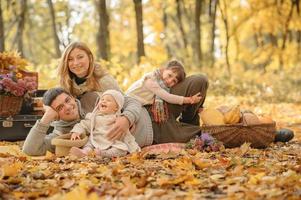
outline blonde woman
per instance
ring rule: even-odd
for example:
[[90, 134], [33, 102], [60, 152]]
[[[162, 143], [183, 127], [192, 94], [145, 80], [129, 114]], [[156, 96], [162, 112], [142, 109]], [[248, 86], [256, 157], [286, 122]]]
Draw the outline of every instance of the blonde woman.
[[120, 89], [115, 79], [110, 75], [99, 65], [95, 63], [93, 54], [89, 48], [85, 43], [79, 42], [73, 42], [67, 46], [63, 54], [60, 62], [58, 71], [58, 75], [60, 79], [60, 83], [61, 87], [75, 97], [79, 99], [87, 92], [95, 91], [102, 92], [106, 90], [111, 89], [120, 90]]
[[[121, 91], [116, 80], [99, 65], [95, 63], [93, 54], [90, 49], [85, 43], [79, 42], [73, 42], [67, 46], [63, 54], [59, 65], [58, 74], [60, 81], [60, 86], [74, 97], [80, 100], [83, 109], [85, 113], [91, 112], [95, 106], [96, 99], [105, 91], [111, 89]], [[116, 119], [115, 124], [109, 132], [107, 136], [109, 140], [115, 140], [127, 133], [125, 132], [136, 123], [135, 130], [135, 137], [138, 143], [141, 147], [152, 143], [152, 129], [150, 124], [147, 129], [140, 123], [138, 121], [147, 119], [141, 117], [142, 107], [140, 103], [133, 98], [125, 96], [125, 103], [122, 109], [122, 115]], [[146, 117], [150, 117], [145, 115]]]

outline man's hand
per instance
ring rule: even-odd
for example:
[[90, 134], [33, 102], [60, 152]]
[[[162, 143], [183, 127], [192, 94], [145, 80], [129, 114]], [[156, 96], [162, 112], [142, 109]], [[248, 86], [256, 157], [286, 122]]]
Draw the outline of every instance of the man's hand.
[[123, 138], [126, 134], [129, 129], [130, 125], [130, 124], [127, 118], [123, 116], [117, 118], [115, 123], [111, 129], [109, 131], [107, 137], [108, 140], [113, 141]]
[[49, 124], [51, 122], [59, 119], [59, 115], [58, 114], [53, 108], [49, 106], [43, 105], [43, 107], [45, 111], [45, 112], [42, 118], [41, 119], [41, 123], [45, 124]]

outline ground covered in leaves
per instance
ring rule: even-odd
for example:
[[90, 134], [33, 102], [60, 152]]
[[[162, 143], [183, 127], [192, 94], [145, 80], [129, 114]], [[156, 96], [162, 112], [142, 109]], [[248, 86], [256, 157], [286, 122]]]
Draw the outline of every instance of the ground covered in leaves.
[[[19, 147], [22, 143], [10, 143], [4, 142], [0, 143], [0, 199], [33, 199], [37, 198], [58, 199], [139, 199], [261, 199], [300, 199], [301, 195], [301, 120], [300, 112], [301, 106], [290, 104], [277, 105], [269, 104], [252, 106], [245, 104], [244, 106], [258, 113], [265, 113], [273, 116], [277, 122], [278, 128], [287, 127], [295, 130], [295, 138], [288, 143], [276, 143], [265, 149], [256, 149], [250, 148], [249, 144], [244, 144], [240, 148], [224, 149], [217, 152], [200, 152], [183, 150], [177, 153], [157, 154], [134, 154], [115, 159], [103, 159], [91, 158], [76, 159], [72, 157], [58, 158], [51, 154], [41, 157], [28, 157], [19, 152]], [[218, 104], [219, 99], [215, 98], [214, 102]]]

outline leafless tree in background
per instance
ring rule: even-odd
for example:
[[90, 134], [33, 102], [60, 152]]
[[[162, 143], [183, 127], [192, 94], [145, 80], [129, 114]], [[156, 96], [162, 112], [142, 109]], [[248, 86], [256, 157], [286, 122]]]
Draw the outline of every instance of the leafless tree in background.
[[5, 44], [4, 29], [4, 25], [2, 11], [2, 0], [0, 0], [0, 52], [6, 51], [5, 50]]
[[201, 40], [201, 24], [200, 19], [202, 7], [202, 0], [196, 0], [195, 3], [195, 40], [194, 45], [195, 53], [193, 54], [195, 58], [195, 62], [198, 67], [202, 66], [202, 57]]
[[138, 63], [140, 63], [141, 57], [144, 56], [145, 56], [144, 44], [143, 27], [143, 15], [142, 4], [142, 0], [133, 0], [134, 2], [135, 7], [136, 21], [137, 39], [137, 52], [138, 60], [137, 58]]
[[109, 16], [107, 12], [106, 4], [106, 0], [98, 0], [96, 4], [97, 9], [99, 18], [99, 26], [97, 36], [98, 56], [103, 59], [105, 60], [109, 60], [110, 54], [110, 43], [109, 24]]
[[56, 57], [59, 58], [61, 56], [60, 45], [60, 41], [57, 33], [56, 22], [55, 11], [52, 0], [47, 0], [47, 2], [48, 4], [51, 17], [52, 27], [54, 43], [56, 53]]

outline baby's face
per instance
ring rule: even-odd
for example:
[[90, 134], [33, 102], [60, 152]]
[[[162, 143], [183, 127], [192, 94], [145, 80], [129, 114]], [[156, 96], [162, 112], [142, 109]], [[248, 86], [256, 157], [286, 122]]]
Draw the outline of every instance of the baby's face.
[[117, 112], [118, 110], [118, 105], [115, 100], [111, 95], [103, 95], [101, 98], [99, 103], [98, 106], [99, 111], [103, 114], [112, 114]]

